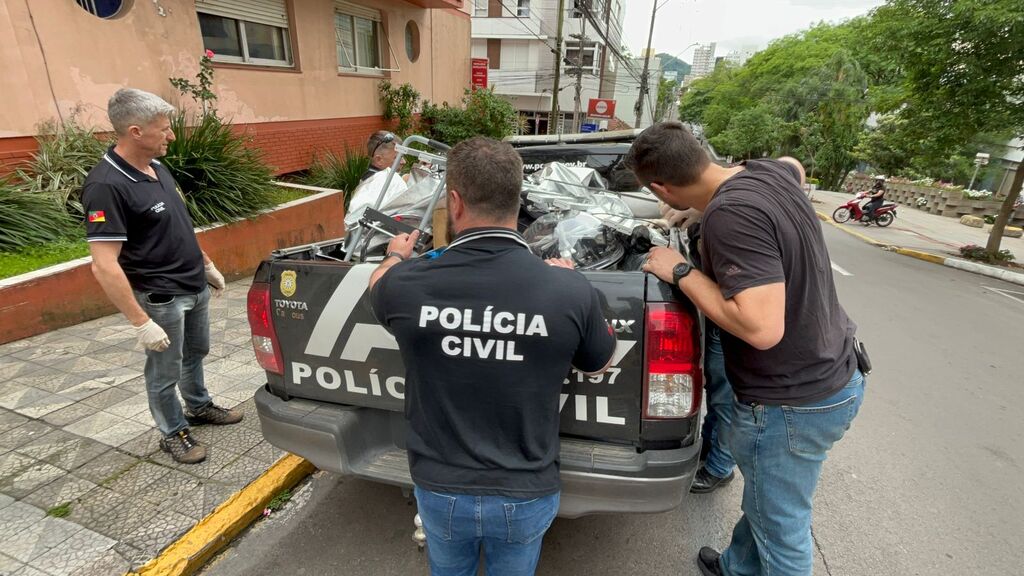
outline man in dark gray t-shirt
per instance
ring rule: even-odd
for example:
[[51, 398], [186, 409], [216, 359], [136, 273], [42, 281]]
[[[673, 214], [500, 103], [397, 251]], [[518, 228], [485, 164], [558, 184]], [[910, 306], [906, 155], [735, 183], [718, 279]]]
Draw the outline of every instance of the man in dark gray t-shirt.
[[855, 327], [839, 303], [819, 220], [802, 192], [803, 168], [796, 159], [758, 160], [727, 168], [712, 164], [696, 139], [677, 121], [648, 127], [636, 140], [626, 158], [627, 167], [664, 202], [678, 210], [693, 208], [703, 211], [702, 272], [693, 270], [682, 254], [667, 248], [653, 248], [644, 269], [683, 291], [703, 313], [720, 327], [726, 370], [736, 396], [726, 442], [745, 479], [742, 508], [744, 513], [733, 532], [731, 543], [721, 555], [709, 547], [702, 548], [697, 561], [703, 575], [812, 574], [814, 549], [810, 533], [812, 500], [827, 452], [849, 427], [863, 400], [864, 382], [853, 351]]

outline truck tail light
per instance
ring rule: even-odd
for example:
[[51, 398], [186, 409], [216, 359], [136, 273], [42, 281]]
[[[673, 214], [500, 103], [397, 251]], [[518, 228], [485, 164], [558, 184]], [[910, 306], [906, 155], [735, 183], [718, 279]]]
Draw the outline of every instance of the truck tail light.
[[703, 386], [700, 359], [699, 337], [695, 328], [697, 321], [694, 315], [677, 303], [653, 303], [647, 305], [645, 320], [645, 340], [646, 356], [644, 384], [644, 418], [656, 419], [686, 418], [697, 412], [700, 407]]
[[272, 321], [271, 297], [269, 284], [263, 283], [253, 283], [248, 293], [247, 302], [248, 319], [251, 331], [253, 347], [257, 361], [264, 370], [278, 374], [284, 374], [282, 357], [280, 347]]

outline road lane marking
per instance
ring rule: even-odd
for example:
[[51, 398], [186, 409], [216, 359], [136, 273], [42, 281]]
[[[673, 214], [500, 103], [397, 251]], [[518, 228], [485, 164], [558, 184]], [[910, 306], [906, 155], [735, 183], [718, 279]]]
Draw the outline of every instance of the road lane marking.
[[1011, 295], [1012, 294], [1016, 294], [1024, 297], [1024, 292], [997, 288], [986, 286], [982, 286], [982, 287], [1001, 295], [1005, 296], [1022, 304], [1024, 304], [1024, 299]]
[[835, 271], [839, 273], [844, 276], [853, 276], [853, 274], [838, 265], [834, 262], [830, 260], [831, 268]]

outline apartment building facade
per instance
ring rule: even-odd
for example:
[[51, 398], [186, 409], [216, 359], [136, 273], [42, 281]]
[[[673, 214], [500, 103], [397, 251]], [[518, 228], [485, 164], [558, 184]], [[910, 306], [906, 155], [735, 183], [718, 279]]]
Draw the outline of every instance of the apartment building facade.
[[[556, 57], [559, 0], [470, 0], [472, 4], [472, 57], [488, 59], [488, 85], [511, 101], [522, 117], [527, 135], [548, 133], [553, 98], [558, 98], [559, 122], [551, 131], [572, 132], [577, 82], [580, 87], [581, 123], [590, 98], [615, 98], [617, 83], [626, 74], [616, 54], [621, 45], [625, 0], [564, 0], [562, 62]], [[553, 94], [556, 65], [562, 67], [558, 96]]]
[[50, 121], [65, 122], [73, 117], [78, 124], [107, 131], [106, 101], [119, 87], [130, 86], [157, 93], [172, 103], [189, 105], [168, 82], [170, 77], [194, 77], [205, 50], [213, 51], [214, 83], [218, 112], [249, 134], [278, 174], [305, 169], [315, 153], [363, 145], [369, 134], [385, 125], [377, 87], [382, 80], [412, 84], [426, 100], [458, 102], [470, 82], [470, 13], [460, 0], [0, 0], [0, 80], [5, 88], [0, 93], [0, 170], [25, 159], [35, 150], [39, 123]]

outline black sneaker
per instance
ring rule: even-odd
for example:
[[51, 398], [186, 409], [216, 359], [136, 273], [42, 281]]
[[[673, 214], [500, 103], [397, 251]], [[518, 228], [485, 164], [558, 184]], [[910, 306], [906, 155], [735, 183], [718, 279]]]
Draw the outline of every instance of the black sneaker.
[[218, 425], [224, 425], [235, 424], [241, 422], [243, 418], [243, 413], [238, 410], [221, 408], [212, 403], [196, 412], [186, 412], [185, 416], [190, 425], [196, 425], [207, 424]]
[[698, 494], [709, 493], [727, 484], [733, 480], [735, 473], [731, 471], [727, 477], [721, 478], [709, 472], [706, 466], [702, 466], [696, 473], [689, 492]]
[[165, 452], [169, 453], [176, 462], [188, 464], [195, 464], [203, 461], [206, 457], [206, 448], [198, 443], [191, 435], [189, 430], [185, 429], [174, 434], [161, 439], [159, 443], [161, 449]]
[[705, 576], [722, 576], [722, 573], [719, 562], [720, 554], [710, 547], [702, 547], [699, 551], [697, 562], [702, 575]]

